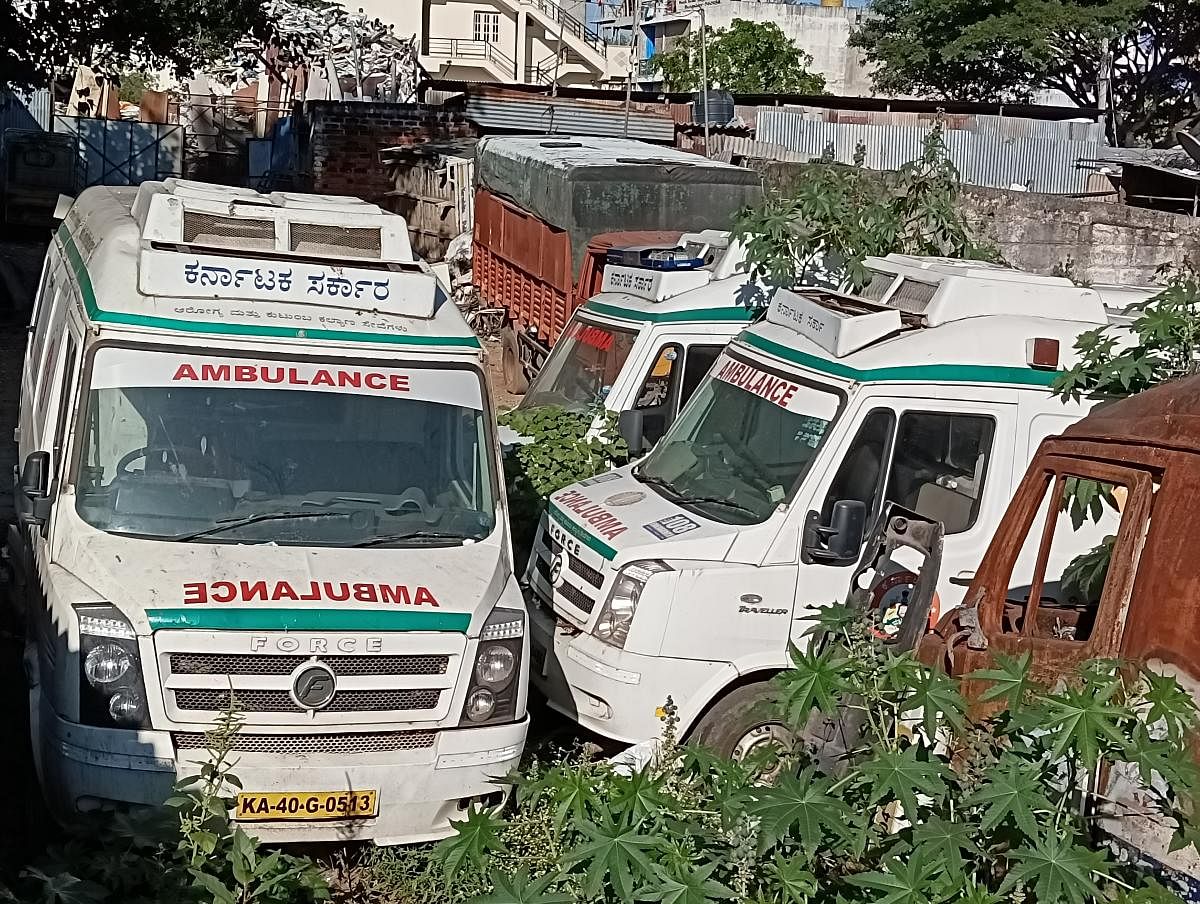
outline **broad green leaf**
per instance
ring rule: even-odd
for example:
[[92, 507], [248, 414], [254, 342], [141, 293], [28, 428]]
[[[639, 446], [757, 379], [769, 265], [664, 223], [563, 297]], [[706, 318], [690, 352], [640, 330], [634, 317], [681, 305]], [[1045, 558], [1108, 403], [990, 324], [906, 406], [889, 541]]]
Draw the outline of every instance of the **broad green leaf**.
[[217, 877], [196, 868], [190, 868], [189, 871], [193, 877], [194, 887], [201, 888], [211, 896], [213, 904], [237, 904], [237, 896]]
[[964, 873], [964, 860], [963, 853], [974, 854], [979, 851], [973, 837], [978, 830], [976, 826], [950, 822], [937, 816], [933, 816], [913, 828], [913, 851], [929, 862], [938, 864], [949, 875], [961, 880]]
[[658, 870], [660, 879], [655, 887], [644, 889], [637, 895], [639, 899], [663, 902], [663, 904], [705, 904], [712, 901], [728, 900], [737, 897], [733, 891], [710, 877], [718, 864], [714, 861], [705, 865], [677, 871]]
[[1071, 904], [1086, 904], [1090, 900], [1102, 899], [1103, 895], [1093, 877], [1107, 878], [1105, 853], [1093, 851], [1053, 835], [1016, 849], [1010, 856], [1016, 862], [999, 888], [1002, 895], [1020, 884], [1031, 889], [1037, 902], [1067, 901]]
[[547, 889], [553, 880], [552, 876], [531, 881], [527, 870], [523, 869], [514, 874], [494, 873], [490, 878], [493, 889], [489, 894], [472, 899], [470, 904], [573, 904], [575, 899], [572, 895], [562, 892], [548, 892]]
[[870, 899], [876, 904], [927, 904], [941, 897], [934, 893], [935, 887], [934, 879], [941, 872], [937, 862], [930, 862], [917, 850], [905, 862], [892, 856], [883, 862], [884, 871], [874, 871], [848, 876], [846, 880], [851, 884], [875, 892]]
[[441, 863], [448, 879], [453, 879], [465, 864], [483, 872], [490, 854], [506, 852], [506, 848], [500, 835], [506, 822], [490, 812], [473, 807], [467, 812], [466, 819], [451, 823], [455, 834], [440, 842], [433, 852], [434, 859]]
[[644, 817], [656, 817], [665, 809], [670, 808], [672, 801], [661, 789], [667, 778], [654, 776], [647, 770], [642, 770], [627, 776], [614, 776], [608, 792], [608, 807], [614, 815], [630, 821], [636, 821]]
[[1124, 747], [1125, 736], [1119, 725], [1121, 721], [1133, 719], [1134, 715], [1128, 707], [1109, 703], [1120, 682], [1114, 681], [1103, 687], [1088, 687], [1080, 691], [1067, 686], [1062, 693], [1043, 698], [1050, 719], [1046, 727], [1053, 740], [1052, 757], [1061, 757], [1069, 750], [1075, 750], [1088, 770], [1096, 767], [1106, 740], [1109, 746]]
[[36, 867], [31, 866], [24, 869], [21, 874], [23, 878], [32, 879], [40, 884], [40, 899], [51, 904], [97, 904], [108, 896], [106, 889], [96, 883], [82, 879], [69, 872], [50, 873], [44, 872]]
[[1124, 748], [1124, 759], [1137, 766], [1142, 781], [1149, 785], [1152, 781], [1156, 772], [1177, 795], [1187, 794], [1200, 787], [1200, 771], [1188, 747], [1170, 739], [1153, 739], [1144, 724], [1138, 724], [1134, 728], [1130, 739]]
[[957, 730], [961, 731], [965, 728], [963, 719], [967, 705], [959, 689], [959, 684], [943, 672], [922, 667], [918, 669], [914, 677], [909, 679], [909, 686], [912, 690], [912, 696], [905, 703], [905, 709], [921, 708], [922, 712], [922, 723], [929, 741], [935, 740], [939, 720], [943, 720]]
[[640, 884], [654, 879], [655, 873], [648, 853], [660, 847], [661, 843], [655, 836], [641, 834], [640, 826], [626, 827], [611, 822], [603, 825], [585, 823], [578, 827], [590, 840], [567, 854], [566, 863], [585, 863], [584, 893], [589, 897], [597, 896], [607, 881], [622, 901], [632, 901], [635, 890]]
[[1032, 654], [1027, 651], [1015, 658], [1000, 654], [995, 657], [997, 668], [976, 671], [967, 676], [972, 679], [990, 682], [991, 686], [980, 695], [981, 702], [1003, 699], [1008, 708], [1015, 711], [1020, 707], [1026, 696], [1036, 685], [1030, 678]]
[[922, 794], [940, 803], [948, 792], [945, 780], [951, 773], [943, 763], [928, 759], [928, 752], [917, 745], [912, 745], [901, 751], [876, 749], [871, 758], [858, 766], [858, 773], [869, 789], [868, 804], [876, 804], [886, 800], [896, 800], [901, 803], [908, 818], [914, 821], [919, 811], [917, 795]]
[[1142, 697], [1150, 707], [1144, 719], [1151, 725], [1163, 719], [1175, 738], [1185, 730], [1197, 726], [1197, 708], [1195, 702], [1189, 693], [1182, 688], [1173, 676], [1160, 675], [1144, 667], [1140, 673], [1146, 685]]
[[787, 718], [790, 724], [803, 725], [807, 722], [814, 707], [826, 714], [833, 714], [838, 706], [837, 694], [844, 687], [842, 673], [847, 661], [837, 648], [831, 647], [818, 653], [808, 650], [802, 651], [793, 646], [791, 650], [792, 668], [781, 673], [776, 682], [781, 694]]
[[1143, 885], [1135, 889], [1120, 892], [1115, 899], [1115, 904], [1183, 904], [1183, 900], [1177, 895], [1158, 883], [1154, 878], [1146, 877]]
[[791, 837], [808, 847], [814, 847], [820, 843], [825, 833], [844, 836], [850, 813], [845, 800], [828, 795], [831, 780], [818, 774], [810, 767], [802, 771], [799, 776], [784, 776], [776, 786], [758, 789], [755, 796], [747, 806], [748, 813], [759, 818], [763, 850], [772, 848], [782, 839]]
[[806, 904], [810, 896], [817, 892], [817, 880], [810, 870], [808, 860], [799, 854], [787, 858], [777, 852], [768, 869], [773, 883], [778, 889], [784, 901], [793, 904]]
[[1051, 811], [1055, 807], [1045, 798], [1041, 766], [1035, 763], [1026, 763], [1014, 758], [1002, 757], [1001, 761], [989, 771], [986, 782], [961, 802], [964, 807], [981, 807], [984, 811], [979, 821], [979, 833], [984, 834], [992, 832], [1010, 818], [1027, 838], [1037, 838], [1042, 833], [1034, 811]]

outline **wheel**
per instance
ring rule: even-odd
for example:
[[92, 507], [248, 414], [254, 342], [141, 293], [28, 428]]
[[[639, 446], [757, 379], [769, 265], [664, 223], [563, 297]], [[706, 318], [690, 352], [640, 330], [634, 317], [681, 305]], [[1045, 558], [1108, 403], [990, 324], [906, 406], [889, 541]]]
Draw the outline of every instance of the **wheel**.
[[516, 333], [511, 326], [506, 326], [501, 333], [502, 355], [502, 371], [506, 390], [510, 393], [517, 395], [523, 395], [528, 389], [529, 383], [524, 371], [521, 361]]
[[779, 749], [786, 749], [792, 744], [792, 735], [776, 716], [772, 707], [773, 694], [769, 685], [763, 682], [735, 688], [715, 703], [690, 732], [689, 739], [721, 755], [741, 761], [772, 745]]

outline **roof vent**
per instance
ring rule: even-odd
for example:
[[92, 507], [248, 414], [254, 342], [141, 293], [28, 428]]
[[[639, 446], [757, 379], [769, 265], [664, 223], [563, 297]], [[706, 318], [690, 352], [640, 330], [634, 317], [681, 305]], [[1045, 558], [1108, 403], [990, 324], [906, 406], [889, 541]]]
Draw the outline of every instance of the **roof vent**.
[[365, 228], [303, 223], [291, 223], [289, 231], [289, 247], [292, 252], [321, 255], [356, 257], [376, 259], [381, 258], [381, 230], [377, 228]]
[[887, 306], [895, 308], [905, 313], [924, 314], [937, 291], [938, 286], [905, 278], [885, 302]]
[[183, 215], [183, 243], [211, 247], [229, 247], [247, 250], [275, 250], [275, 220], [225, 216], [194, 211], [185, 211]]

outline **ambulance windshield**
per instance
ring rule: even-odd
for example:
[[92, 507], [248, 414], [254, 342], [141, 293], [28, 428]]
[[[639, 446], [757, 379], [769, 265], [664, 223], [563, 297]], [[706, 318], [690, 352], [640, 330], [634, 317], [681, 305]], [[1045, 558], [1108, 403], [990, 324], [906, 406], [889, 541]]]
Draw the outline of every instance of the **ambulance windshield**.
[[626, 361], [637, 336], [635, 332], [573, 319], [568, 325], [519, 406], [525, 408], [553, 405], [581, 412], [604, 400]]
[[751, 524], [764, 522], [809, 471], [822, 441], [839, 410], [842, 398], [835, 392], [770, 372], [723, 354], [674, 425], [634, 473], [637, 478], [662, 492], [665, 497], [710, 519], [731, 524]]
[[161, 539], [230, 543], [273, 543], [312, 546], [455, 545], [487, 537], [495, 527], [496, 496], [480, 373], [467, 368], [404, 368], [345, 363], [204, 357], [109, 347], [96, 353], [83, 422], [76, 506], [84, 521], [105, 531]]

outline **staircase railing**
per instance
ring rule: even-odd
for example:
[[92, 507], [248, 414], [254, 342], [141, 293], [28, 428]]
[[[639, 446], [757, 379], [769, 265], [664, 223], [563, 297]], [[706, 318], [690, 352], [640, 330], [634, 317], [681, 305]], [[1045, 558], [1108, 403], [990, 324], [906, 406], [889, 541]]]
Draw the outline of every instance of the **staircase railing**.
[[487, 41], [451, 38], [428, 38], [428, 55], [470, 60], [484, 60], [492, 63], [510, 74], [515, 81], [518, 77], [515, 60], [500, 50], [496, 44]]
[[596, 31], [567, 12], [557, 3], [552, 0], [520, 0], [526, 5], [534, 6], [553, 21], [561, 26], [564, 34], [569, 34], [581, 40], [601, 55], [605, 55], [606, 42]]

